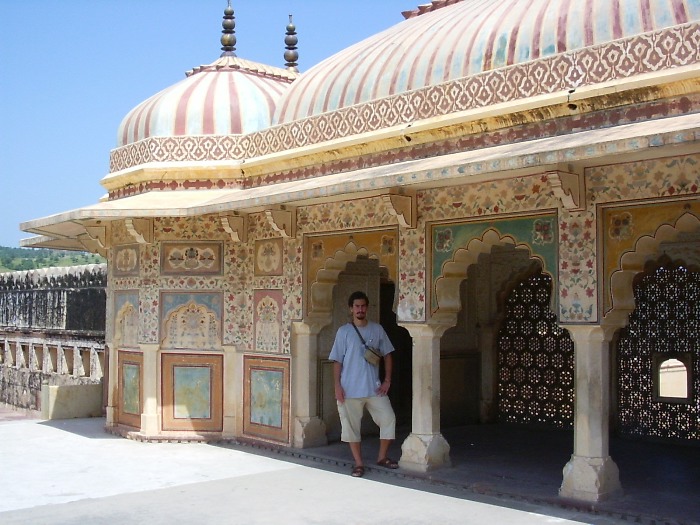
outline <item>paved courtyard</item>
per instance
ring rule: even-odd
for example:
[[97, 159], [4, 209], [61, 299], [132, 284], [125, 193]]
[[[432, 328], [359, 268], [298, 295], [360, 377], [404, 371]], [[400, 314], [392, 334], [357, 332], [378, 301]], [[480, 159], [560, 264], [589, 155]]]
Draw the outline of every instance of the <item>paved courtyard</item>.
[[[481, 484], [467, 484], [467, 470], [453, 467], [439, 476], [417, 477], [401, 471], [392, 472], [371, 468], [364, 479], [349, 477], [345, 446], [339, 444], [290, 454], [257, 447], [230, 445], [134, 442], [104, 432], [104, 418], [49, 421], [27, 418], [19, 413], [0, 408], [0, 520], [1, 524], [65, 524], [160, 523], [331, 524], [461, 524], [494, 522], [499, 524], [580, 523], [605, 524], [649, 521], [642, 513], [633, 516], [626, 507], [594, 513], [538, 498], [517, 479], [504, 480], [513, 489], [522, 486], [523, 495], [503, 492], [504, 486], [490, 484], [486, 473]], [[682, 516], [655, 523], [693, 523]], [[370, 439], [366, 444], [368, 455], [374, 443]]]

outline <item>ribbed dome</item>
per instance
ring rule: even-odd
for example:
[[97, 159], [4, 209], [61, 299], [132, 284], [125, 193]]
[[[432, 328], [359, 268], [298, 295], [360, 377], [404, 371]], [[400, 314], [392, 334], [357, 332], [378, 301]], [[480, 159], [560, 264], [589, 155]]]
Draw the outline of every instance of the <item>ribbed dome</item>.
[[455, 4], [450, 0], [439, 0], [419, 10], [427, 12], [412, 17], [329, 58], [303, 74], [285, 94], [278, 104], [274, 122], [279, 124], [408, 91], [508, 66], [700, 19], [700, 0], [464, 0]]
[[197, 135], [221, 135], [249, 133], [268, 127], [271, 123], [277, 101], [298, 74], [285, 69], [268, 66], [244, 60], [234, 56], [223, 56], [212, 64], [198, 68], [188, 73], [187, 78], [149, 98], [130, 111], [122, 121], [118, 130], [118, 147], [150, 137]]

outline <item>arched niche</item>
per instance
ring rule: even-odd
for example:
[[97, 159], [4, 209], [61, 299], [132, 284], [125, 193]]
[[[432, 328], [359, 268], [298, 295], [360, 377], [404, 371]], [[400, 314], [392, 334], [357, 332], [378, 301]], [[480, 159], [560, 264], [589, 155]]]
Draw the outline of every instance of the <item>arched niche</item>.
[[365, 257], [379, 260], [379, 255], [371, 253], [365, 248], [361, 248], [351, 241], [341, 250], [336, 251], [332, 257], [328, 258], [322, 268], [318, 270], [313, 281], [309, 287], [309, 296], [310, 302], [307, 316], [307, 320], [324, 325], [331, 322], [333, 309], [333, 289], [338, 282], [339, 276], [346, 268], [349, 263], [357, 261], [358, 257]]
[[443, 264], [441, 273], [436, 279], [433, 287], [437, 307], [432, 315], [432, 319], [440, 319], [441, 323], [454, 326], [457, 321], [457, 316], [461, 308], [460, 285], [467, 278], [469, 267], [477, 263], [481, 255], [490, 253], [494, 247], [502, 247], [510, 245], [515, 248], [527, 250], [532, 260], [537, 262], [544, 269], [546, 264], [543, 259], [533, 252], [528, 244], [519, 242], [512, 235], [502, 235], [494, 229], [487, 229], [480, 238], [474, 238], [464, 247], [458, 248], [451, 259]]
[[666, 242], [672, 242], [684, 233], [700, 233], [700, 219], [691, 213], [685, 213], [673, 224], [664, 224], [658, 227], [653, 235], [639, 235], [634, 244], [634, 249], [623, 254], [618, 267], [610, 276], [610, 281], [607, 288], [610, 292], [612, 306], [604, 314], [605, 324], [613, 324], [619, 328], [626, 324], [627, 316], [635, 307], [635, 302], [633, 292], [633, 284], [635, 276], [644, 271], [646, 263], [659, 257], [663, 253], [662, 244]]

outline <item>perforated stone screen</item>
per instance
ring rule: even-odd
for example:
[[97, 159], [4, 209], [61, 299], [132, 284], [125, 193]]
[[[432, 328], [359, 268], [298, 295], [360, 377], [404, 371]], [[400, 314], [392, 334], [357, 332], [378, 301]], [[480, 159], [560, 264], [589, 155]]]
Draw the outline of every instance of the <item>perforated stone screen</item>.
[[[690, 271], [682, 266], [672, 267], [668, 264], [642, 276], [634, 286], [635, 308], [630, 317], [628, 326], [621, 331], [618, 349], [618, 407], [620, 432], [625, 435], [696, 440], [700, 438], [700, 273]], [[687, 399], [661, 400], [655, 395], [658, 379], [658, 371], [654, 367], [660, 360], [654, 356], [671, 357], [680, 354], [690, 354], [691, 387]]]
[[573, 342], [566, 331], [558, 327], [554, 313], [550, 310], [551, 276], [539, 273], [519, 283], [507, 297], [505, 305], [505, 317], [497, 338], [498, 362], [498, 372], [499, 420], [503, 422], [527, 424], [534, 423], [563, 428], [571, 427], [573, 423], [574, 395], [574, 363]]

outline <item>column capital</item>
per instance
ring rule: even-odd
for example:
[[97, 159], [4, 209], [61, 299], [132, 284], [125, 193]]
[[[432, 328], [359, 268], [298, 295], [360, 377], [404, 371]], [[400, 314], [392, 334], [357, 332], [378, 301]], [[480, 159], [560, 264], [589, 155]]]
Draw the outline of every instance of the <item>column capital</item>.
[[316, 318], [308, 318], [301, 321], [294, 321], [291, 323], [292, 327], [292, 331], [294, 335], [305, 335], [309, 336], [316, 335], [330, 322], [328, 316], [323, 316]]
[[454, 323], [430, 321], [427, 323], [399, 323], [399, 325], [409, 331], [412, 338], [424, 338], [428, 337], [433, 338], [441, 338], [445, 331], [454, 326]]
[[608, 343], [612, 340], [616, 333], [622, 326], [615, 324], [603, 323], [599, 325], [565, 324], [558, 325], [569, 332], [574, 342]]

